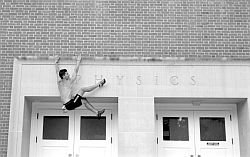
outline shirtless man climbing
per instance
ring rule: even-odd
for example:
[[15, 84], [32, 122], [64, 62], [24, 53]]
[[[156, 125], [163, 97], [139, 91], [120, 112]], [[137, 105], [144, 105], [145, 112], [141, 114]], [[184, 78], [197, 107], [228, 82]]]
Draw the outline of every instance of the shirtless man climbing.
[[105, 84], [106, 80], [104, 79], [99, 82], [96, 84], [91, 86], [85, 87], [80, 88], [76, 95], [73, 95], [74, 89], [74, 85], [76, 80], [77, 74], [79, 70], [79, 66], [82, 59], [81, 56], [78, 56], [76, 60], [76, 65], [71, 78], [70, 75], [67, 71], [67, 69], [61, 69], [60, 71], [59, 67], [58, 62], [59, 64], [60, 57], [56, 57], [55, 61], [55, 65], [57, 77], [57, 81], [59, 92], [60, 92], [61, 100], [63, 104], [62, 109], [65, 110], [73, 110], [78, 107], [80, 107], [83, 103], [85, 106], [85, 107], [94, 113], [99, 117], [105, 112], [105, 109], [99, 110], [98, 110], [93, 106], [92, 106], [88, 100], [84, 97], [83, 96], [85, 92], [90, 92], [99, 87], [101, 87]]

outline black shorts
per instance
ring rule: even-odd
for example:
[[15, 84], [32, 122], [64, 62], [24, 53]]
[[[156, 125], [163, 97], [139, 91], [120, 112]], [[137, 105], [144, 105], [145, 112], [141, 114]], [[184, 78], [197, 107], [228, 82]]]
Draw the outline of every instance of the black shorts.
[[76, 108], [81, 106], [82, 104], [81, 99], [87, 99], [83, 97], [82, 98], [79, 94], [75, 94], [77, 95], [73, 98], [75, 99], [72, 99], [66, 103], [64, 105], [67, 110], [74, 110]]

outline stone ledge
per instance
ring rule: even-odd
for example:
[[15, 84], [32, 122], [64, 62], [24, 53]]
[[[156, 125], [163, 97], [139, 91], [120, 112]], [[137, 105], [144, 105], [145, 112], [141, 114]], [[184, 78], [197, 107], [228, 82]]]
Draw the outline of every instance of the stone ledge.
[[[250, 61], [250, 57], [238, 58], [223, 57], [215, 58], [208, 58], [210, 57], [204, 58], [194, 58], [176, 57], [83, 57], [83, 60], [102, 61], [128, 61], [139, 62], [159, 62], [178, 61], [217, 61], [221, 62], [236, 61]], [[54, 60], [55, 57], [53, 56], [19, 56], [15, 58], [19, 60]], [[76, 58], [76, 56], [61, 56], [60, 58], [64, 60], [75, 60]]]

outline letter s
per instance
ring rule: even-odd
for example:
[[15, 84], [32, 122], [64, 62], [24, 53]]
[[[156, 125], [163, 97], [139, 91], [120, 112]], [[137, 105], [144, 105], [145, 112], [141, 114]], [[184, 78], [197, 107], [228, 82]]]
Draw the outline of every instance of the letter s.
[[139, 85], [141, 85], [142, 80], [141, 82], [141, 76], [137, 76], [137, 80], [136, 84]]
[[191, 85], [196, 85], [196, 83], [195, 76], [191, 76], [190, 80], [191, 78]]

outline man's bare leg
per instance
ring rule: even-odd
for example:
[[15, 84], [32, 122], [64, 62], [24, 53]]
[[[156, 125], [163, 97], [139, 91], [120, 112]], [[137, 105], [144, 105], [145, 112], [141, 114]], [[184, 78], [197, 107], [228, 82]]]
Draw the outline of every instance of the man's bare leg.
[[[82, 88], [80, 89], [81, 90], [77, 93], [83, 97], [84, 93], [86, 92], [90, 92], [99, 87], [103, 86], [106, 82], [106, 81], [104, 78], [103, 80], [94, 85]], [[94, 113], [99, 117], [106, 111], [104, 110], [106, 109], [98, 110], [92, 105], [91, 104], [85, 97], [83, 100], [82, 98], [82, 103], [84, 104], [86, 108]]]
[[82, 98], [82, 103], [84, 104], [86, 108], [96, 114], [98, 114], [98, 110], [92, 105], [90, 104], [88, 100], [84, 98], [83, 100]]
[[99, 110], [98, 110], [92, 105], [91, 104], [85, 97], [84, 99], [83, 97], [82, 102], [85, 106], [87, 109], [91, 111], [99, 117], [105, 112], [105, 109]]
[[98, 82], [97, 84], [90, 86], [81, 88], [78, 93], [80, 96], [81, 94], [82, 98], [85, 92], [90, 92], [99, 87], [103, 86], [106, 82], [106, 81], [104, 78], [103, 80]]

